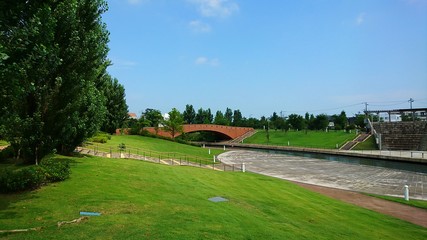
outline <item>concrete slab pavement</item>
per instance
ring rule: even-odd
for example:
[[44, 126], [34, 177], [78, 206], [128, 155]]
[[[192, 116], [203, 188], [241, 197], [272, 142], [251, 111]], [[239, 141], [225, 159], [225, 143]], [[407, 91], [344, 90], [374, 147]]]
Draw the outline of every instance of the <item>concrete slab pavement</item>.
[[410, 198], [427, 200], [427, 174], [423, 173], [404, 170], [393, 169], [382, 167], [354, 164], [346, 162], [340, 162], [306, 157], [256, 151], [239, 150], [237, 151], [230, 151], [220, 155], [218, 159], [227, 164], [240, 164], [244, 162], [246, 166], [246, 170], [274, 177], [305, 183], [360, 192], [403, 197], [403, 188], [405, 184], [409, 186], [410, 194]]

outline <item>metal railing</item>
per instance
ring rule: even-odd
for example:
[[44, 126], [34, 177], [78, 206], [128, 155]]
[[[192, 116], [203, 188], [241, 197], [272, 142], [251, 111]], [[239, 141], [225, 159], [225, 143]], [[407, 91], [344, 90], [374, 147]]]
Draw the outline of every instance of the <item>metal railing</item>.
[[371, 130], [371, 132], [374, 136], [379, 149], [380, 150], [382, 150], [382, 147], [381, 134], [377, 133], [373, 126], [373, 125], [369, 118], [367, 118], [368, 123]]
[[96, 156], [110, 158], [122, 158], [140, 160], [161, 164], [171, 165], [188, 166], [198, 167], [224, 171], [242, 171], [242, 164], [228, 164], [222, 163], [214, 154], [212, 159], [190, 156], [181, 153], [169, 152], [160, 152], [135, 148], [129, 148], [123, 149], [105, 146], [98, 144], [85, 144], [75, 149], [81, 153]]

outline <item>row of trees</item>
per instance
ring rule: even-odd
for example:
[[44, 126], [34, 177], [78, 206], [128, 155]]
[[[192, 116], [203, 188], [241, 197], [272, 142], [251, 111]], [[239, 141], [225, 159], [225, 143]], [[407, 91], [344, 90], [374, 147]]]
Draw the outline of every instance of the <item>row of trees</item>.
[[[299, 130], [307, 129], [312, 130], [323, 130], [329, 127], [330, 122], [334, 122], [334, 129], [338, 130], [359, 127], [364, 128], [364, 115], [357, 115], [354, 123], [350, 125], [345, 112], [343, 111], [338, 115], [328, 116], [324, 114], [315, 115], [307, 113], [303, 116], [296, 114], [292, 114], [286, 117], [281, 117], [275, 112], [269, 117], [263, 116], [259, 119], [251, 117], [247, 118], [243, 117], [240, 110], [233, 110], [227, 107], [225, 112], [217, 111], [214, 116], [210, 109], [205, 109], [201, 108], [196, 112], [193, 106], [188, 104], [182, 114], [175, 108], [169, 113], [169, 117], [174, 116], [175, 121], [179, 121], [174, 125], [185, 124], [214, 124], [230, 126], [245, 127], [250, 127], [258, 129], [265, 129], [284, 130], [286, 131], [290, 129]], [[172, 120], [168, 120], [169, 124], [164, 122], [163, 116], [159, 110], [149, 108], [144, 111], [139, 120], [131, 120], [129, 126], [133, 127], [135, 134], [144, 127], [148, 126], [153, 127], [158, 127], [161, 125], [168, 126]]]
[[128, 114], [124, 89], [117, 79], [111, 77], [106, 70], [110, 63], [107, 59], [109, 34], [100, 16], [108, 9], [105, 0], [36, 1], [20, 0], [5, 0], [0, 2], [0, 108], [2, 113], [0, 117], [0, 137], [6, 139], [14, 147], [17, 156], [35, 163], [45, 155], [54, 151], [66, 154], [74, 151], [75, 147], [100, 129], [110, 132], [121, 126]]

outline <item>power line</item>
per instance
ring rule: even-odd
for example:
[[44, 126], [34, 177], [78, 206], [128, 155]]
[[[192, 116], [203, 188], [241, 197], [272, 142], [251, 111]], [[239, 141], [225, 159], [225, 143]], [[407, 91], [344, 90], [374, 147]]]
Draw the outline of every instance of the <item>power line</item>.
[[[412, 102], [422, 103], [423, 101], [427, 99], [416, 99], [410, 98], [410, 100], [404, 100], [384, 101], [375, 101], [356, 103], [348, 105], [337, 107], [321, 109], [304, 110], [302, 111], [291, 110], [281, 111], [281, 116], [283, 112], [294, 113], [307, 113], [305, 112], [312, 113], [329, 111], [338, 110], [342, 110], [346, 108], [364, 105], [364, 110], [366, 111], [368, 110], [368, 106], [373, 107], [388, 107], [401, 105], [410, 102], [412, 108]], [[363, 109], [362, 107], [361, 110]]]
[[354, 104], [343, 106], [333, 108], [321, 109], [313, 110], [299, 111], [295, 111], [289, 110], [285, 112], [317, 112], [328, 111], [337, 110], [350, 107], [361, 105], [366, 103], [357, 103], [355, 104]]

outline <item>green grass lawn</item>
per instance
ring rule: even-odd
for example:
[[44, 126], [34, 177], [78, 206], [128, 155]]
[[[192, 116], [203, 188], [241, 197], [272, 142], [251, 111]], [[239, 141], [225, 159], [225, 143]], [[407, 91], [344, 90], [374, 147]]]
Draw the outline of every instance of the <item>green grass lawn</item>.
[[269, 131], [270, 138], [268, 142], [266, 132], [267, 131], [261, 130], [249, 138], [244, 141], [244, 143], [261, 144], [282, 145], [287, 146], [289, 141], [289, 146], [300, 147], [314, 148], [335, 149], [337, 144], [340, 147], [348, 141], [352, 140], [356, 137], [355, 133], [348, 133], [341, 131], [331, 131], [327, 132], [321, 131], [287, 131], [289, 132], [281, 131]]
[[124, 143], [126, 146], [126, 152], [131, 151], [131, 153], [136, 154], [138, 151], [138, 154], [150, 154], [150, 152], [171, 153], [172, 157], [175, 153], [175, 158], [178, 158], [180, 156], [188, 156], [194, 158], [199, 158], [208, 160], [213, 162], [213, 155], [218, 155], [224, 151], [217, 149], [211, 149], [211, 154], [209, 154], [209, 149], [195, 146], [188, 145], [161, 139], [142, 136], [136, 135], [112, 135], [110, 140], [107, 143], [101, 144], [96, 143], [96, 145], [100, 147], [100, 150], [109, 151], [110, 147], [114, 151], [118, 151], [119, 144]]
[[[26, 233], [0, 234], [0, 238], [9, 239], [409, 239], [427, 239], [427, 229], [413, 224], [323, 196], [282, 180], [250, 173], [234, 172], [223, 172], [189, 167], [161, 165], [132, 160], [84, 157], [73, 158], [72, 177], [64, 182], [48, 185], [36, 191], [10, 195], [0, 195], [0, 230], [11, 229], [19, 229], [44, 226], [43, 230]], [[68, 221], [79, 218], [79, 211], [94, 211], [103, 213], [98, 217], [91, 217], [82, 223], [65, 225], [59, 229], [56, 225], [58, 221]], [[228, 198], [228, 202], [213, 203], [207, 199], [216, 196]]]
[[402, 198], [394, 197], [390, 196], [386, 196], [371, 194], [367, 194], [367, 195], [383, 199], [390, 201], [396, 202], [407, 205], [420, 208], [425, 209], [427, 210], [427, 201], [421, 200], [408, 199], [410, 200], [408, 201], [407, 201]]
[[373, 136], [371, 136], [363, 142], [357, 144], [353, 149], [354, 150], [378, 150], [378, 147]]

